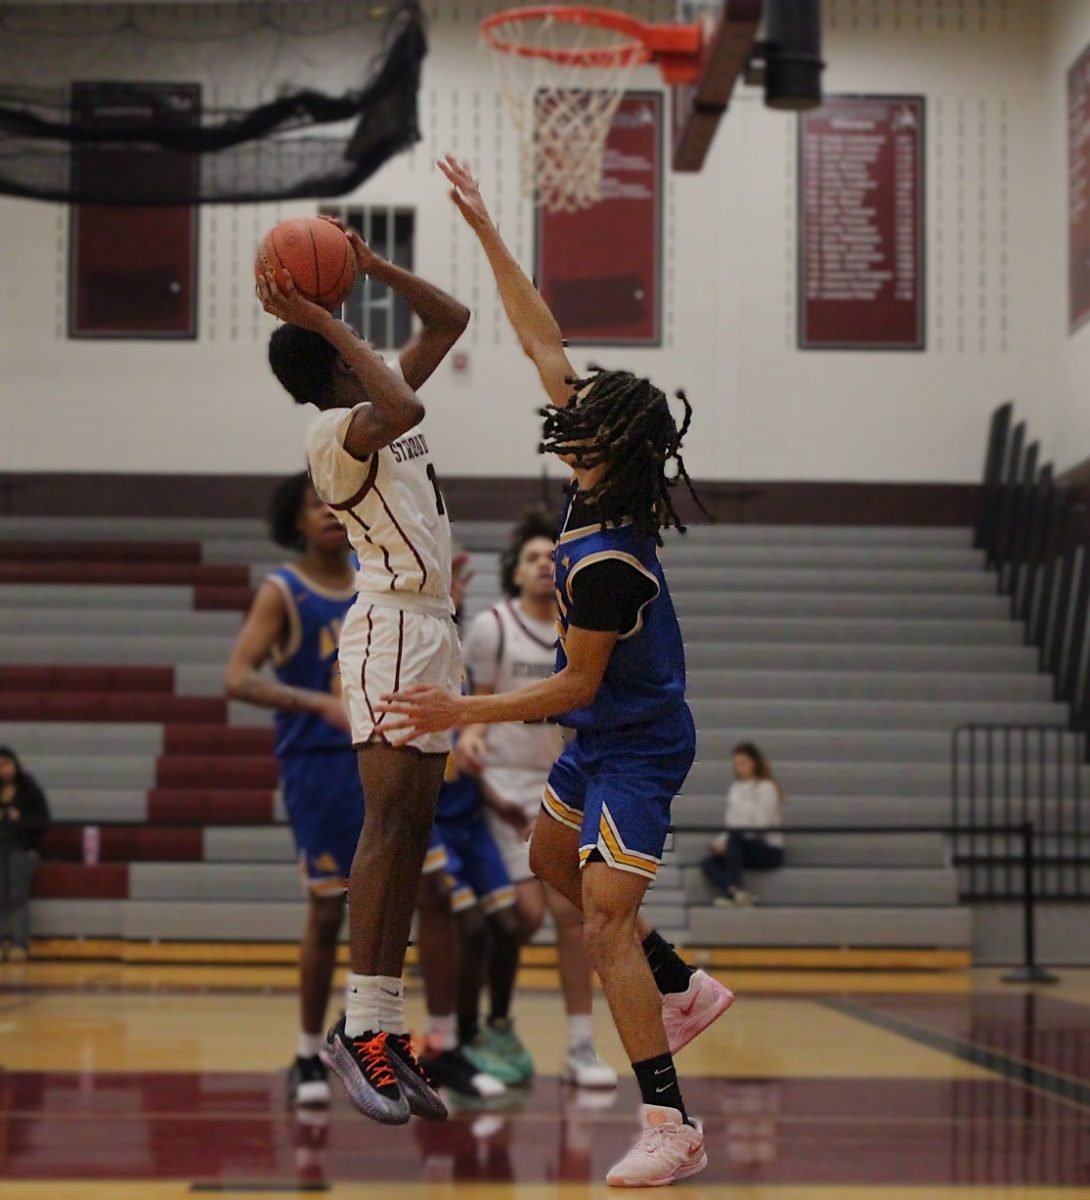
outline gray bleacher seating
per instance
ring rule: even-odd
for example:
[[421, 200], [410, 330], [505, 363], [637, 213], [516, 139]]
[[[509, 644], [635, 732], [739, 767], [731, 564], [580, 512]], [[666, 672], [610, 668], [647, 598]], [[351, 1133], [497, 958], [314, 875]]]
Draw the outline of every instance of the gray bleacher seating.
[[[691, 702], [700, 732], [699, 760], [673, 814], [678, 824], [716, 823], [722, 818], [732, 744], [751, 737], [767, 752], [787, 792], [787, 821], [807, 826], [901, 826], [949, 821], [949, 741], [952, 728], [965, 721], [1061, 721], [1064, 714], [999, 598], [966, 529], [700, 526], [685, 539], [670, 535], [663, 553], [688, 645]], [[969, 947], [971, 931], [942, 836], [890, 833], [791, 836], [785, 868], [751, 883], [762, 904], [750, 912], [713, 908], [698, 866], [709, 837], [680, 832], [648, 900], [648, 913], [677, 939], [710, 945]], [[133, 863], [127, 901], [36, 900], [35, 925], [41, 934], [109, 934], [162, 939], [276, 939], [297, 937], [302, 917], [292, 844], [278, 804], [276, 826], [207, 826], [201, 863]], [[176, 667], [175, 690], [190, 697], [222, 695], [222, 668], [239, 613], [194, 611], [192, 587], [0, 585], [0, 664], [144, 664]], [[161, 726], [136, 723], [23, 726], [0, 722], [0, 740], [15, 743], [50, 794], [58, 819], [143, 821], [162, 743]], [[199, 541], [205, 563], [250, 564], [254, 582], [277, 560], [256, 521], [0, 518], [0, 539]], [[471, 551], [477, 576], [465, 609], [470, 619], [498, 599], [497, 554], [508, 534], [504, 523], [462, 523], [456, 536]], [[268, 725], [269, 715], [232, 703], [228, 719], [235, 726]]]

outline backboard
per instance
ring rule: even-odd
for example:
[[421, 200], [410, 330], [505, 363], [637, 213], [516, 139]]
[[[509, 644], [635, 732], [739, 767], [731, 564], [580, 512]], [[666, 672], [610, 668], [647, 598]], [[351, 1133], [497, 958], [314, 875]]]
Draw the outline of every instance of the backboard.
[[672, 92], [673, 170], [680, 172], [697, 172], [701, 170], [719, 124], [729, 105], [731, 96], [749, 61], [762, 19], [764, 0], [677, 0], [677, 19], [686, 23], [698, 20], [704, 24], [706, 32], [701, 80], [696, 84], [673, 87]]

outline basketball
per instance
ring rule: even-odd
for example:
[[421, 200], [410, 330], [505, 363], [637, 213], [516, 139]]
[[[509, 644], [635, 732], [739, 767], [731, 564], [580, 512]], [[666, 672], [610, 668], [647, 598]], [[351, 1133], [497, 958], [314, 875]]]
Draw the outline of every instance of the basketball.
[[326, 308], [332, 309], [340, 306], [353, 286], [357, 273], [355, 253], [349, 240], [339, 228], [330, 222], [316, 217], [299, 217], [281, 221], [263, 237], [255, 259], [255, 273], [259, 278], [265, 271], [272, 270], [278, 282], [282, 281], [282, 271], [287, 270], [300, 294]]

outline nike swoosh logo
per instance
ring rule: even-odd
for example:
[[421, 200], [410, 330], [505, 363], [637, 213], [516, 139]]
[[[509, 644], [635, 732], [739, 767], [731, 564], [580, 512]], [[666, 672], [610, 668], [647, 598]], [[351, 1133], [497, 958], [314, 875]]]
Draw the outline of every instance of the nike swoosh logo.
[[656, 1089], [656, 1094], [660, 1094], [670, 1089], [671, 1085], [668, 1084], [664, 1087]]
[[698, 997], [694, 997], [689, 1006], [680, 1010], [680, 1015], [683, 1017], [687, 1017], [691, 1015], [694, 1010], [698, 1000]]
[[655, 1076], [658, 1076], [664, 1073], [666, 1073], [672, 1068], [668, 1067], [660, 1070], [656, 1070], [654, 1073]]
[[391, 991], [380, 986], [380, 991], [389, 996], [396, 998], [400, 998], [402, 993], [395, 991]]

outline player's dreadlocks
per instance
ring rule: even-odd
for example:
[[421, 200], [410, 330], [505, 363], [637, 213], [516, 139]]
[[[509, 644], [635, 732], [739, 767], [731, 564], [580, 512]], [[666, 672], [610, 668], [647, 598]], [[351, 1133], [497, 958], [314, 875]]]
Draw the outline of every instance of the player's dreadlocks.
[[[692, 408], [682, 390], [676, 394], [684, 406], [684, 419], [679, 430], [665, 394], [650, 382], [629, 372], [595, 368], [587, 379], [568, 379], [576, 394], [587, 392], [564, 409], [553, 406], [540, 410], [545, 419], [541, 452], [569, 456], [579, 468], [591, 468], [608, 462], [608, 471], [599, 484], [580, 493], [580, 498], [589, 508], [601, 510], [603, 523], [622, 516], [632, 519], [637, 535], [654, 538], [661, 545], [661, 530], [671, 526], [684, 533], [686, 528], [674, 507], [670, 492], [682, 480], [701, 511], [710, 517], [696, 493], [679, 452], [691, 424]], [[667, 476], [667, 465], [672, 459], [677, 473], [673, 477]]]
[[515, 581], [515, 575], [523, 549], [531, 541], [541, 538], [556, 542], [559, 522], [556, 515], [543, 507], [529, 508], [521, 514], [519, 521], [512, 531], [510, 542], [501, 555], [500, 564], [501, 587], [509, 598], [516, 598], [519, 594], [519, 588]]

